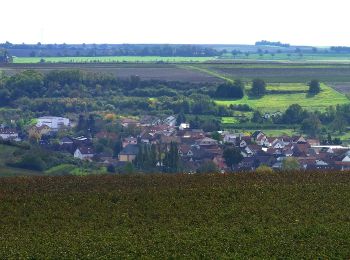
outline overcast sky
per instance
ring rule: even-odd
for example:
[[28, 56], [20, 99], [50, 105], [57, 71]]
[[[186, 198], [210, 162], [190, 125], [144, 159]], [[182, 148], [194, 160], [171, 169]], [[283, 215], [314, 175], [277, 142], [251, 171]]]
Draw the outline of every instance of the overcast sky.
[[278, 0], [3, 0], [1, 4], [0, 27], [0, 42], [9, 41], [13, 43], [124, 43], [221, 43], [226, 44], [241, 43], [252, 44], [258, 40], [280, 41], [293, 44], [322, 46], [339, 45], [350, 45], [349, 3], [345, 0], [296, 0], [292, 1]]

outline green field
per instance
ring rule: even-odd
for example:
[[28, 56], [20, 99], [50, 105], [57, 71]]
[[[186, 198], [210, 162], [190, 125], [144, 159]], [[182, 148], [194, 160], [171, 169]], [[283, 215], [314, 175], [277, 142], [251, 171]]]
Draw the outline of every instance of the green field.
[[[44, 57], [45, 62], [52, 63], [79, 63], [100, 62], [104, 63], [113, 62], [133, 62], [131, 63], [140, 62], [150, 63], [155, 62], [168, 62], [172, 63], [173, 62], [177, 63], [196, 62], [204, 62], [210, 60], [215, 60], [217, 57], [173, 57], [151, 56], [103, 56], [99, 57]], [[13, 63], [40, 63], [42, 57], [14, 57]]]
[[[349, 102], [348, 98], [344, 95], [336, 91], [330, 87], [324, 84], [321, 84], [321, 92], [314, 96], [310, 96], [306, 93], [284, 94], [272, 94], [266, 95], [261, 98], [251, 98], [246, 95], [242, 99], [238, 100], [215, 100], [216, 103], [220, 105], [231, 105], [246, 104], [255, 109], [257, 109], [263, 112], [270, 112], [283, 111], [287, 109], [289, 105], [295, 104], [299, 104], [305, 109], [312, 111], [316, 110], [323, 111], [329, 106], [333, 106], [350, 103]], [[268, 90], [273, 89], [282, 91], [286, 91], [291, 90], [300, 89], [304, 88], [304, 85], [298, 84], [282, 84], [278, 86], [276, 85], [267, 87]]]
[[210, 175], [159, 175], [137, 176], [39, 177], [0, 178], [0, 210], [1, 214], [0, 251], [0, 259], [137, 259], [141, 258], [154, 259], [219, 259], [223, 258], [238, 259], [349, 259], [350, 255], [350, 176], [349, 172], [295, 172], [297, 173]]

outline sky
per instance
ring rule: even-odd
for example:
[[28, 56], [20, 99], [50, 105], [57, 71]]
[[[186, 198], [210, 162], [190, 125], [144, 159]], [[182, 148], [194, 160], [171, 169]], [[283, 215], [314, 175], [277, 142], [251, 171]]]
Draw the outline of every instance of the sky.
[[129, 0], [2, 0], [1, 4], [0, 27], [0, 42], [25, 43], [166, 43], [201, 44], [253, 44], [259, 40], [279, 41], [296, 45], [331, 46], [350, 46], [350, 28], [348, 19], [350, 2], [345, 0], [297, 0], [291, 1], [277, 0]]

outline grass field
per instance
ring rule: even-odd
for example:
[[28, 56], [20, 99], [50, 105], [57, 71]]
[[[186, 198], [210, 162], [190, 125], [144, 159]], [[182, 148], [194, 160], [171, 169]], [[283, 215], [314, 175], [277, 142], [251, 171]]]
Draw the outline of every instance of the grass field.
[[[324, 111], [326, 107], [349, 103], [348, 98], [344, 95], [336, 91], [330, 87], [324, 84], [321, 84], [321, 92], [314, 96], [310, 96], [306, 93], [286, 94], [274, 94], [266, 95], [261, 98], [250, 98], [246, 96], [239, 100], [216, 100], [215, 102], [220, 105], [231, 105], [246, 104], [250, 106], [263, 112], [270, 112], [283, 111], [287, 109], [291, 104], [299, 104], [304, 108], [311, 111], [317, 110]], [[277, 89], [283, 91], [283, 90], [304, 88], [304, 86], [296, 84], [282, 84], [278, 86], [275, 85], [271, 88]], [[270, 89], [271, 87], [266, 88]]]
[[320, 173], [296, 172], [298, 173], [221, 175], [186, 176], [182, 175], [164, 176], [117, 176], [0, 178], [0, 210], [1, 214], [0, 251], [0, 259], [47, 259], [148, 258], [201, 258], [214, 259], [223, 258], [246, 259], [348, 259], [350, 255], [350, 172], [328, 172]]
[[[54, 63], [75, 63], [98, 62], [104, 63], [115, 62], [144, 62], [148, 63], [159, 62], [181, 63], [192, 62], [203, 62], [217, 59], [214, 57], [173, 57], [151, 56], [102, 56], [100, 57], [44, 57], [45, 62]], [[15, 57], [13, 61], [15, 63], [40, 63], [42, 57]]]

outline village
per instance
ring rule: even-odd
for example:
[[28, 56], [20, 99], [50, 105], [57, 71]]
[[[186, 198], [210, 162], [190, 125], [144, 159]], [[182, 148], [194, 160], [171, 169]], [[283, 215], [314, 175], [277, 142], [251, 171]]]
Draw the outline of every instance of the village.
[[[172, 115], [162, 119], [150, 116], [146, 116], [140, 119], [128, 118], [120, 118], [119, 122], [123, 129], [138, 129], [134, 135], [125, 132], [124, 136], [112, 131], [102, 130], [92, 135], [75, 136], [71, 130], [76, 126], [69, 118], [47, 116], [36, 119], [36, 124], [30, 127], [27, 133], [20, 133], [15, 129], [0, 125], [0, 139], [7, 141], [20, 142], [34, 139], [37, 144], [44, 149], [71, 154], [75, 159], [90, 161], [102, 165], [123, 168], [127, 164], [134, 163], [140, 152], [140, 145], [149, 146], [154, 145], [161, 156], [157, 157], [156, 165], [160, 170], [163, 166], [164, 154], [168, 152], [171, 144], [175, 144], [182, 170], [186, 173], [196, 173], [200, 167], [206, 164], [213, 165], [221, 172], [251, 171], [263, 166], [278, 170], [284, 167], [284, 161], [292, 159], [296, 162], [299, 169], [308, 170], [314, 169], [325, 170], [335, 169], [340, 170], [350, 169], [350, 147], [338, 145], [321, 145], [319, 139], [312, 139], [301, 136], [284, 136], [272, 137], [268, 136], [262, 131], [256, 131], [248, 135], [243, 133], [226, 131], [210, 132], [205, 132], [201, 129], [193, 129], [189, 123], [177, 123], [177, 117]], [[115, 142], [120, 142], [120, 148], [112, 152], [105, 152], [97, 148], [98, 144], [104, 143], [100, 140]], [[227, 164], [229, 158], [225, 158], [224, 150], [232, 148], [240, 151], [240, 158], [234, 163]], [[60, 137], [56, 137], [59, 131]]]

